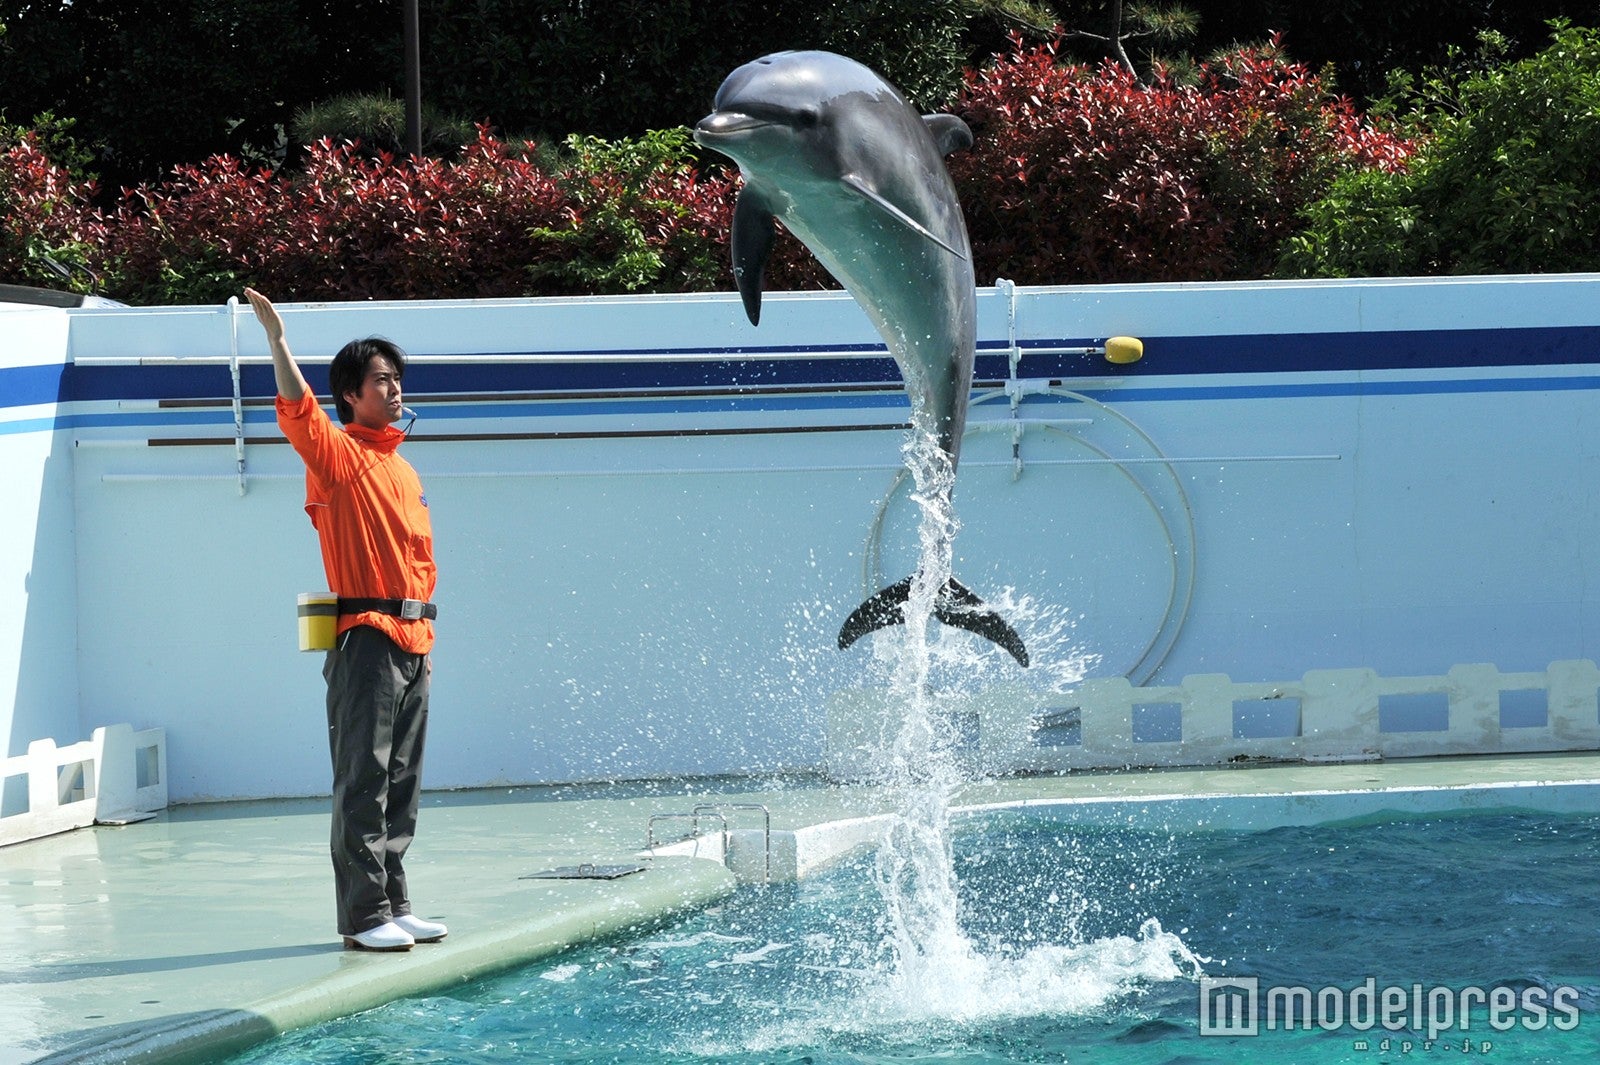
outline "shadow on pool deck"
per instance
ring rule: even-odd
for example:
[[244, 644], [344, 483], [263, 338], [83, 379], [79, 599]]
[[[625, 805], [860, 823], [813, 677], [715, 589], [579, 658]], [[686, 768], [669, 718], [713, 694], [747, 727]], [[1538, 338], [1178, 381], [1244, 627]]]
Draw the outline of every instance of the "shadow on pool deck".
[[[428, 795], [408, 867], [418, 914], [450, 924], [449, 938], [396, 956], [345, 952], [334, 933], [326, 799], [180, 806], [151, 821], [120, 828], [95, 827], [0, 850], [0, 1064], [214, 1061], [276, 1034], [406, 997], [430, 993], [601, 937], [626, 934], [712, 903], [735, 889], [734, 877], [720, 862], [686, 856], [655, 858], [642, 872], [611, 881], [524, 879], [557, 866], [636, 862], [652, 816], [690, 812], [697, 804], [761, 803], [771, 811], [776, 851], [785, 847], [784, 869], [816, 867], [864, 835], [884, 799], [877, 791], [797, 781], [757, 792], [757, 782], [707, 782], [605, 789], [539, 788]], [[1187, 797], [1211, 805], [1183, 813], [1182, 823], [1281, 823], [1412, 807], [1399, 792], [1428, 793], [1432, 809], [1469, 805], [1596, 806], [1600, 754], [1091, 774], [992, 782], [967, 788], [962, 804], [1071, 801], [1123, 820], [1149, 817], [1151, 798]], [[1467, 800], [1453, 789], [1468, 785], [1516, 785]], [[821, 826], [848, 820], [857, 828], [820, 843]], [[1355, 793], [1337, 802], [1315, 798], [1328, 792]]]

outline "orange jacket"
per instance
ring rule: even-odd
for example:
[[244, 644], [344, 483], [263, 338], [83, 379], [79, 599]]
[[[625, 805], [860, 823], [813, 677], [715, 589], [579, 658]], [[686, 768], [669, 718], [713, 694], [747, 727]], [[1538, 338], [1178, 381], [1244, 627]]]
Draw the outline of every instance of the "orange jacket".
[[[430, 517], [418, 474], [396, 451], [405, 434], [391, 425], [379, 431], [352, 424], [339, 431], [309, 392], [298, 403], [276, 398], [277, 422], [307, 466], [305, 509], [318, 533], [330, 591], [341, 596], [431, 600], [436, 584]], [[426, 619], [405, 620], [379, 612], [339, 616], [338, 633], [362, 624], [381, 630], [408, 653], [426, 654], [435, 642], [432, 622]]]

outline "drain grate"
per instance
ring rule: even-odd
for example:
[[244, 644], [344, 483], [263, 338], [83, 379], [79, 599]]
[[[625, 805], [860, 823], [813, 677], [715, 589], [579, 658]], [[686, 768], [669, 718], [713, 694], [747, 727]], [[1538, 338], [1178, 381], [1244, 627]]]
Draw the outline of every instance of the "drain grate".
[[638, 864], [600, 865], [589, 863], [583, 863], [578, 865], [559, 867], [521, 876], [517, 879], [583, 879], [614, 880], [625, 876], [644, 871], [646, 867]]

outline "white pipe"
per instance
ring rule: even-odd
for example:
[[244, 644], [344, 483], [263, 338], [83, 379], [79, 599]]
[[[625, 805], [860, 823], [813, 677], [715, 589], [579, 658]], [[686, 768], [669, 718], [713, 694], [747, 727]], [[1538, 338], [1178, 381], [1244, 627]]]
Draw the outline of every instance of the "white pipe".
[[972, 421], [967, 424], [968, 431], [989, 431], [1010, 430], [1020, 426], [1032, 426], [1066, 428], [1080, 428], [1094, 425], [1093, 419], [1081, 418], [1070, 419], [1066, 418], [1055, 419], [1039, 418], [1020, 418], [1016, 419], [992, 419]]
[[150, 446], [149, 442], [144, 439], [77, 439], [74, 443], [77, 448], [85, 450], [93, 450], [128, 449], [135, 448], [144, 449]]
[[[560, 352], [407, 354], [407, 364], [471, 365], [484, 364], [534, 364], [547, 362], [629, 363], [633, 362], [754, 360], [785, 361], [814, 359], [889, 358], [887, 349], [880, 345], [859, 349], [835, 349], [792, 351], [698, 351], [599, 353], [580, 351]], [[230, 366], [234, 358], [221, 355], [177, 355], [173, 356], [84, 356], [73, 359], [74, 365], [86, 367]], [[1029, 347], [1020, 350], [1023, 355], [1079, 354], [1084, 355], [1103, 354], [1104, 347]], [[302, 364], [319, 364], [331, 362], [333, 354], [297, 354], [295, 359]], [[238, 355], [239, 365], [271, 365], [271, 355]]]
[[[887, 348], [877, 346], [858, 350], [833, 349], [822, 350], [749, 352], [730, 351], [598, 353], [582, 351], [562, 352], [407, 354], [407, 364], [534, 364], [544, 362], [570, 362], [613, 363], [680, 361], [778, 360], [872, 358], [888, 358]], [[73, 364], [86, 367], [226, 366], [230, 357], [217, 355], [188, 356], [88, 356], [76, 358]], [[331, 363], [333, 354], [297, 354], [295, 359], [302, 364]], [[243, 355], [238, 360], [243, 365], [270, 365], [271, 355]]]
[[[813, 474], [900, 471], [905, 467], [897, 463], [803, 466], [771, 466], [680, 468], [633, 468], [588, 470], [554, 469], [520, 469], [473, 471], [421, 471], [424, 480], [561, 478], [566, 477], [629, 477], [714, 475], [731, 476], [770, 474]], [[1341, 461], [1340, 454], [1307, 454], [1303, 455], [1259, 455], [1197, 456], [1182, 458], [1096, 458], [1031, 460], [1029, 466], [1061, 466], [1166, 464]], [[100, 478], [105, 483], [153, 483], [157, 482], [231, 480], [232, 474], [107, 473]], [[1009, 468], [1012, 464], [1008, 461], [963, 461], [962, 468]], [[257, 480], [303, 480], [303, 474], [256, 474], [251, 477]], [[410, 443], [426, 443], [425, 438]]]

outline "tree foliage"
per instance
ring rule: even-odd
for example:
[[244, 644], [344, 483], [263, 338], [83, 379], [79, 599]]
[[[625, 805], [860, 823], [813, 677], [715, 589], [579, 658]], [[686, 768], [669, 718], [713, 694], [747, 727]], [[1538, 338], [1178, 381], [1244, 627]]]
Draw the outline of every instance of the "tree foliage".
[[[370, 153], [399, 155], [407, 153], [407, 114], [405, 101], [388, 94], [344, 94], [296, 111], [287, 130], [293, 143], [308, 145], [323, 141], [359, 141]], [[430, 156], [454, 156], [474, 140], [474, 123], [444, 114], [424, 101], [421, 116], [421, 152]]]
[[[718, 83], [735, 66], [772, 50], [818, 47], [845, 52], [879, 69], [925, 109], [946, 107], [964, 71], [1006, 48], [1004, 29], [1023, 29], [1033, 40], [1048, 39], [1052, 25], [1103, 37], [1113, 34], [1113, 0], [771, 0], [762, 4], [713, 4], [682, 0], [430, 0], [421, 5], [424, 101], [470, 122], [488, 122], [503, 134], [556, 143], [573, 133], [616, 139], [686, 124], [706, 113]], [[173, 167], [223, 152], [253, 163], [297, 165], [306, 138], [284, 138], [293, 115], [344, 94], [399, 97], [403, 90], [401, 6], [391, 0], [0, 0], [0, 110], [18, 122], [46, 112], [76, 120], [79, 139], [92, 153], [104, 197], [114, 198], [123, 186], [156, 180]], [[1281, 31], [1289, 51], [1315, 71], [1329, 63], [1340, 89], [1367, 100], [1381, 93], [1387, 70], [1441, 62], [1447, 46], [1468, 44], [1480, 28], [1498, 29], [1524, 57], [1544, 41], [1543, 20], [1562, 14], [1581, 24], [1600, 23], [1600, 0], [1428, 0], [1308, 4], [1292, 0], [1130, 0], [1124, 6], [1124, 30], [1165, 32], [1127, 42], [1142, 78], [1158, 55], [1177, 61], [1188, 50], [1203, 56]], [[1107, 43], [1087, 36], [1064, 43], [1064, 52], [1092, 65], [1107, 55]]]
[[[90, 258], [106, 277], [110, 294], [136, 302], [217, 302], [249, 282], [288, 299], [502, 296], [727, 288], [726, 237], [736, 183], [721, 170], [703, 175], [682, 126], [631, 140], [574, 135], [559, 154], [498, 140], [483, 128], [460, 160], [375, 158], [352, 143], [314, 145], [302, 172], [275, 173], [227, 155], [176, 168], [164, 182], [140, 185], [104, 216], [89, 213], [74, 232], [104, 231]], [[967, 78], [958, 106], [978, 133], [977, 147], [950, 160], [968, 215], [980, 277], [1003, 274], [1025, 283], [1259, 276], [1294, 223], [1296, 208], [1318, 196], [1341, 170], [1400, 166], [1410, 149], [1406, 142], [1371, 127], [1306, 71], [1271, 49], [1245, 49], [1206, 69], [1200, 85], [1138, 84], [1127, 70], [1109, 63], [1095, 69], [1059, 64], [1050, 46], [1027, 47], [1018, 39], [1010, 56]], [[831, 283], [798, 241], [780, 240], [768, 276], [775, 287], [806, 287]], [[34, 197], [44, 216], [77, 217], [88, 193], [51, 186]]]
[[55, 0], [0, 0], [0, 20], [9, 31], [0, 38], [0, 107], [16, 121], [47, 111], [76, 119], [79, 139], [96, 154], [95, 165], [113, 196], [122, 185], [157, 178], [170, 167], [225, 152], [249, 159], [272, 157], [281, 151], [282, 132], [295, 108], [348, 90], [400, 87], [399, 7], [383, 0]]
[[[1193, 85], [1160, 73], [1144, 86], [1121, 66], [1063, 63], [1052, 46], [1016, 41], [991, 67], [968, 72], [956, 107], [978, 135], [975, 148], [949, 158], [967, 213], [980, 278], [1004, 275], [1025, 283], [1442, 273], [1600, 269], [1600, 32], [1557, 23], [1548, 48], [1516, 63], [1498, 60], [1494, 50], [1457, 54], [1454, 65], [1405, 82], [1387, 124], [1365, 118], [1314, 74], [1270, 45], [1234, 50], [1198, 67]], [[683, 126], [634, 138], [570, 137], [554, 151], [480, 130], [458, 158], [408, 160], [329, 140], [313, 145], [302, 168], [272, 169], [229, 155], [179, 167], [101, 207], [70, 123], [47, 117], [24, 126], [0, 124], [0, 280], [60, 285], [53, 262], [73, 271], [72, 286], [84, 291], [96, 271], [107, 294], [140, 303], [216, 302], [250, 282], [289, 299], [501, 296], [729, 288], [726, 235], [737, 179], [719, 168], [704, 171]], [[810, 287], [832, 283], [797, 241], [777, 243], [767, 276], [774, 287]]]
[[1425, 275], [1518, 272], [1589, 271], [1600, 269], [1600, 159], [1600, 31], [1555, 23], [1552, 43], [1538, 55], [1510, 64], [1472, 71], [1458, 81], [1437, 73], [1415, 91], [1427, 104], [1414, 121], [1430, 133], [1424, 150], [1408, 173], [1340, 182], [1325, 200], [1307, 206], [1304, 231], [1288, 242], [1279, 271], [1290, 276], [1344, 276], [1374, 273]]
[[719, 274], [718, 235], [731, 218], [732, 181], [724, 177], [702, 182], [694, 166], [687, 128], [653, 132], [640, 139], [610, 142], [598, 137], [574, 135], [567, 140], [568, 159], [556, 172], [556, 181], [571, 207], [555, 225], [535, 227], [529, 235], [535, 240], [548, 242], [560, 252], [532, 267], [530, 278], [572, 292], [684, 291], [704, 288]]
[[[1446, 62], [1451, 49], [1470, 48], [1481, 31], [1495, 31], [1508, 38], [1514, 58], [1523, 58], [1539, 50], [1547, 39], [1546, 22], [1560, 16], [1582, 25], [1600, 25], [1600, 0], [1404, 0], [1346, 0], [1340, 3], [1309, 3], [1304, 0], [1183, 0], [1182, 6], [1192, 11], [1199, 23], [1180, 45], [1204, 60], [1278, 33], [1291, 55], [1325, 76], [1333, 87], [1365, 106], [1387, 93], [1387, 76], [1393, 70], [1417, 71]], [[1095, 30], [1106, 25], [1106, 13], [1113, 0], [1051, 0], [1050, 5], [1065, 28]], [[1135, 59], [1146, 67], [1155, 56], [1172, 56], [1172, 44], [1151, 38], [1136, 41]], [[1093, 63], [1106, 55], [1104, 46], [1091, 40], [1068, 42], [1069, 54]]]
[[613, 138], [693, 123], [710, 110], [716, 88], [732, 69], [763, 54], [788, 49], [822, 48], [849, 54], [883, 72], [911, 98], [929, 109], [946, 104], [956, 91], [969, 56], [965, 46], [967, 24], [994, 5], [967, 0], [871, 0], [867, 2], [784, 0], [760, 4], [709, 4], [694, 0], [612, 0], [604, 5], [578, 0], [443, 0], [428, 7], [423, 32], [429, 43], [424, 76], [429, 93], [444, 109], [488, 120], [501, 129], [561, 138], [572, 132]]

